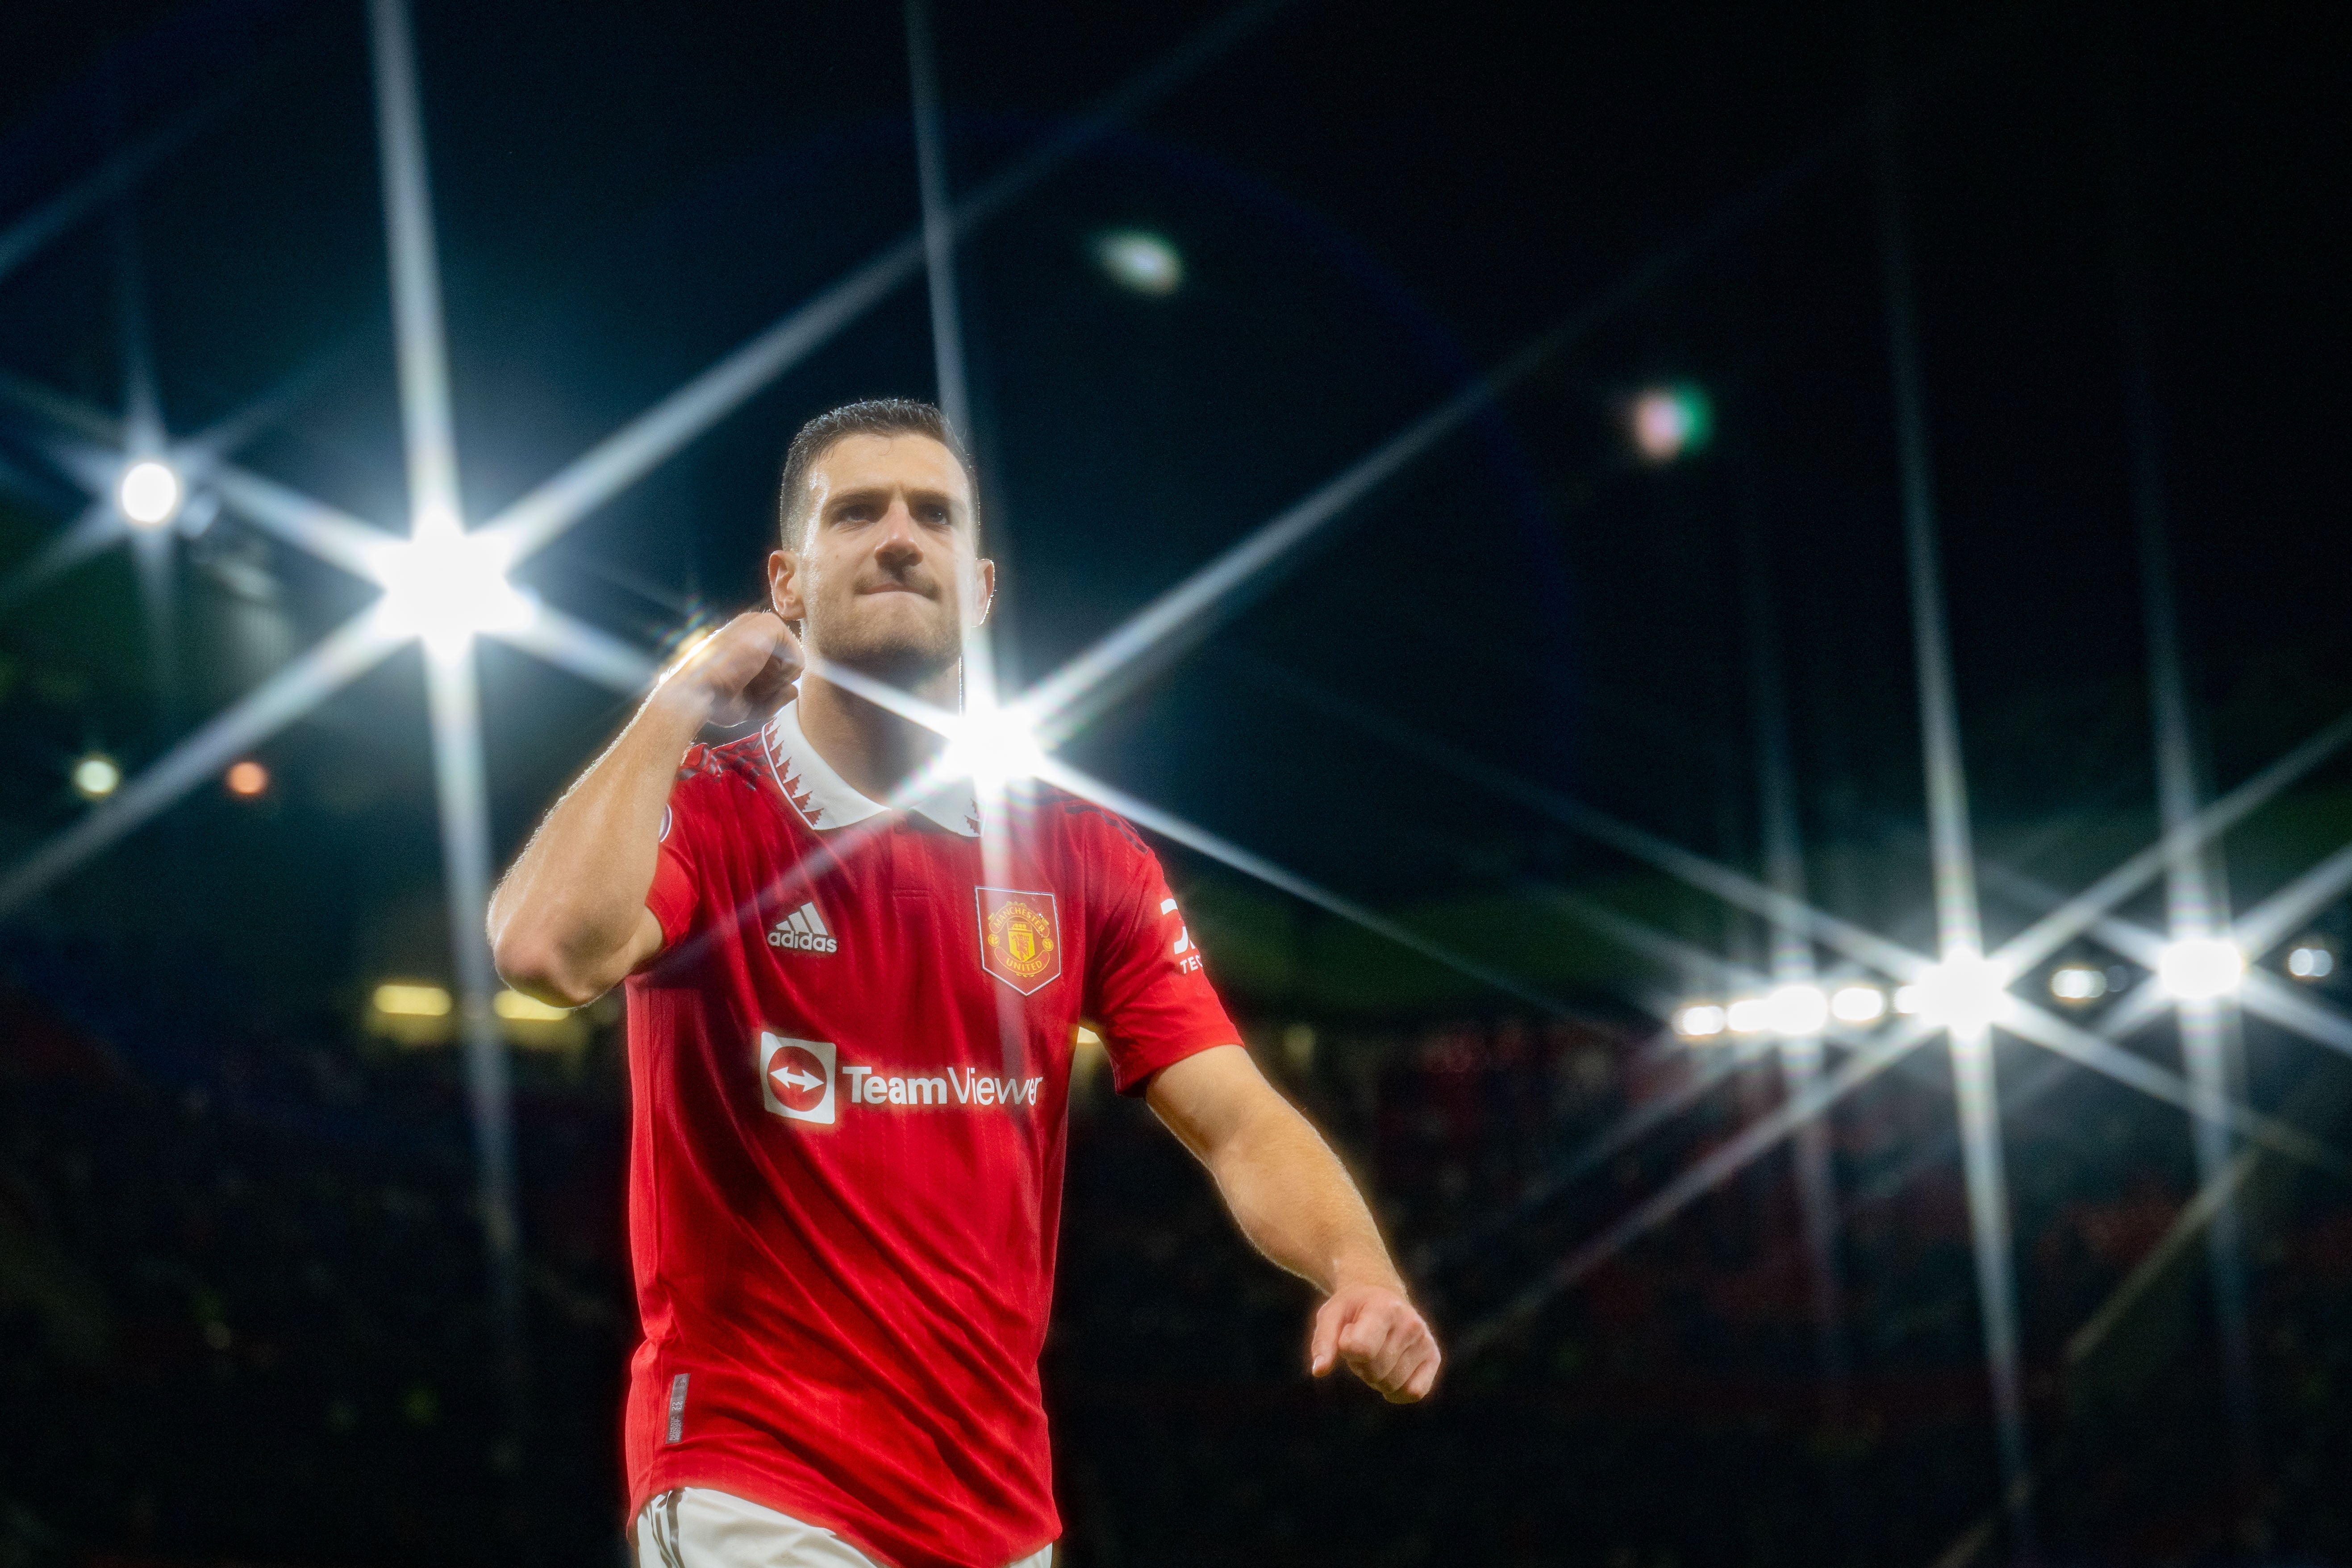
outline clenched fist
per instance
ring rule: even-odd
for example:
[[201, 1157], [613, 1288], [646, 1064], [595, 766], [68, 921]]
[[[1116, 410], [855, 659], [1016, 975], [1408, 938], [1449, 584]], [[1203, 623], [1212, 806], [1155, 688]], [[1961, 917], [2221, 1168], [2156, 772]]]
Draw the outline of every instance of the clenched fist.
[[689, 651], [670, 672], [665, 682], [681, 701], [700, 702], [707, 721], [729, 728], [773, 714], [796, 695], [795, 684], [805, 665], [801, 646], [782, 620], [770, 611], [762, 610], [741, 614]]
[[1427, 1396], [1434, 1386], [1443, 1357], [1427, 1321], [1400, 1290], [1379, 1285], [1350, 1285], [1335, 1291], [1316, 1313], [1310, 1342], [1309, 1371], [1316, 1377], [1325, 1376], [1340, 1362], [1391, 1403], [1414, 1403]]

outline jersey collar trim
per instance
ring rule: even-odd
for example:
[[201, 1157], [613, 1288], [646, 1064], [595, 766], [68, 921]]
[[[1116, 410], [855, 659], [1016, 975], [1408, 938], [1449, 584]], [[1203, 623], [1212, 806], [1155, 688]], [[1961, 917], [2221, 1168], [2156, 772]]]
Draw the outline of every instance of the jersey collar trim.
[[[799, 724], [796, 700], [782, 709], [761, 731], [763, 752], [781, 792], [808, 826], [820, 832], [847, 826], [894, 808], [872, 800], [846, 783], [809, 742]], [[971, 779], [950, 779], [925, 795], [907, 802], [906, 808], [961, 837], [980, 837], [979, 804]]]

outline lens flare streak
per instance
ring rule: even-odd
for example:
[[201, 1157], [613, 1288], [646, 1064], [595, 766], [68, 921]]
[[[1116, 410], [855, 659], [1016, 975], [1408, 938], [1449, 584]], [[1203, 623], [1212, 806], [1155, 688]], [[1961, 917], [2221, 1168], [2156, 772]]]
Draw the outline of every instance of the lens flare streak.
[[182, 742], [68, 830], [58, 836], [0, 879], [0, 918], [11, 914], [41, 889], [148, 820], [369, 669], [401, 645], [366, 615], [356, 617]]
[[128, 531], [112, 506], [99, 501], [85, 509], [72, 524], [0, 584], [0, 609], [8, 607], [49, 581], [121, 542]]
[[464, 534], [447, 378], [446, 342], [411, 24], [404, 0], [370, 0], [371, 37], [412, 538], [379, 556], [377, 573], [388, 590], [373, 618], [425, 642], [436, 789], [466, 1078], [478, 1167], [478, 1196], [509, 1431], [520, 1432], [522, 1412], [522, 1279], [505, 1041], [491, 1007], [499, 986], [484, 923], [490, 893], [491, 855], [473, 632], [526, 623], [523, 604], [505, 578], [503, 542]]
[[376, 582], [376, 565], [386, 544], [396, 541], [397, 536], [263, 477], [231, 465], [220, 465], [205, 476], [208, 485], [232, 510], [287, 542], [355, 576]]
[[1106, 807], [1154, 832], [1328, 910], [1428, 958], [1556, 1016], [1567, 1016], [1571, 1011], [1559, 1001], [1374, 911], [1192, 824], [1050, 759], [1040, 775], [1047, 782]]
[[1456, 1360], [1466, 1362], [1630, 1246], [1788, 1138], [1804, 1122], [1825, 1112], [1928, 1037], [1930, 1030], [1915, 1024], [1849, 1057], [1805, 1093], [1792, 1098], [1742, 1130], [1569, 1256], [1496, 1313], [1467, 1329], [1456, 1341]]
[[[913, 277], [926, 259], [924, 235], [919, 227], [889, 245], [617, 430], [486, 524], [509, 538], [515, 561], [526, 559], [720, 421]], [[1242, 5], [1100, 104], [1094, 111], [981, 187], [955, 208], [958, 232], [969, 232], [1057, 170], [1086, 147], [1170, 91], [1280, 7], [1264, 3]]]
[[624, 694], [640, 693], [649, 688], [660, 668], [654, 659], [635, 647], [587, 623], [542, 603], [536, 605], [530, 616], [521, 626], [496, 630], [497, 637], [588, 681]]

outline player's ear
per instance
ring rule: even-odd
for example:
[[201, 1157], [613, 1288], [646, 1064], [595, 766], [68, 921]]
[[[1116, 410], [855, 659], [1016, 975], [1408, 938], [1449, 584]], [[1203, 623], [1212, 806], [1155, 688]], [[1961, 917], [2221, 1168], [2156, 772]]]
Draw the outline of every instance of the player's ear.
[[788, 624], [804, 620], [805, 607], [803, 595], [803, 570], [800, 557], [793, 552], [779, 548], [768, 557], [768, 574], [772, 609]]
[[996, 569], [994, 562], [988, 558], [980, 558], [976, 564], [975, 586], [977, 591], [978, 605], [976, 624], [984, 625], [992, 609], [996, 587]]

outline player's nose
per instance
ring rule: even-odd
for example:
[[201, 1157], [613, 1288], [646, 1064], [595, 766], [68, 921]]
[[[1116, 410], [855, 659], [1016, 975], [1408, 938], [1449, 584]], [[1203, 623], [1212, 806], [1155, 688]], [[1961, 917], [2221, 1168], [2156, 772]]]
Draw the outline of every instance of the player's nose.
[[887, 564], [901, 566], [921, 560], [923, 552], [920, 531], [904, 495], [893, 498], [875, 543], [876, 557]]

